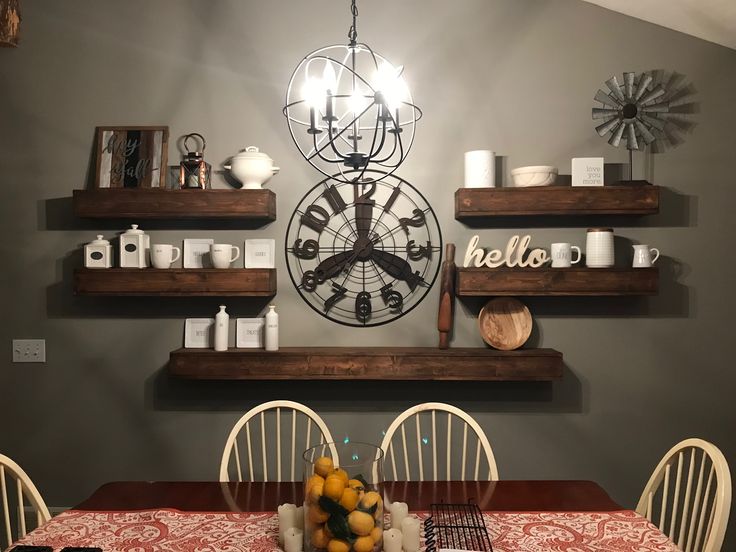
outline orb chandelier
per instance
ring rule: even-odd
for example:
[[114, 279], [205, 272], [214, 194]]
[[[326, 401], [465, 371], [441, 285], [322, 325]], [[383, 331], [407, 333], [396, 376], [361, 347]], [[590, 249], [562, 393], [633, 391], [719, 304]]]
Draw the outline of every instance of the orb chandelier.
[[385, 58], [357, 39], [357, 11], [356, 0], [351, 1], [352, 24], [348, 33], [349, 44], [325, 46], [310, 53], [298, 64], [289, 81], [283, 113], [287, 118], [290, 133], [297, 147], [306, 160], [324, 175], [342, 182], [359, 181], [369, 166], [382, 169], [386, 175], [393, 173], [404, 160], [413, 143], [416, 123], [423, 113], [414, 103], [403, 77], [403, 66], [394, 66]]

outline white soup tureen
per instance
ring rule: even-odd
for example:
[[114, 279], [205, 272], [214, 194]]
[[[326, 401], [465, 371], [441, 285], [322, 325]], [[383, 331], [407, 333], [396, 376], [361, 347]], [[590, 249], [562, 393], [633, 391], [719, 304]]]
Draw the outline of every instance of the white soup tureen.
[[228, 164], [224, 165], [225, 169], [230, 171], [233, 176], [242, 183], [244, 189], [261, 189], [262, 185], [269, 181], [271, 177], [278, 173], [281, 168], [274, 166], [274, 162], [267, 154], [260, 152], [258, 147], [252, 146], [248, 146], [237, 154], [233, 156]]

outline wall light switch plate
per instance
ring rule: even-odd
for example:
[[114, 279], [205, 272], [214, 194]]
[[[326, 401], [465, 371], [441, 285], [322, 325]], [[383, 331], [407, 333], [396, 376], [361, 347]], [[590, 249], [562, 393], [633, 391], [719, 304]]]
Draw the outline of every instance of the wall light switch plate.
[[15, 339], [12, 341], [13, 359], [14, 363], [46, 363], [45, 339]]

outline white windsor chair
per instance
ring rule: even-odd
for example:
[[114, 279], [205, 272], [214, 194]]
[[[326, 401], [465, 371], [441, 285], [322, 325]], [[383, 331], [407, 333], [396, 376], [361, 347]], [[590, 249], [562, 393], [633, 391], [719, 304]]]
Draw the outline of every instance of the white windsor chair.
[[[2, 502], [1, 508], [5, 542], [3, 546], [3, 538], [0, 536], [0, 550], [3, 550], [16, 540], [26, 535], [27, 529], [25, 498], [27, 498], [36, 516], [36, 524], [40, 525], [48, 521], [51, 517], [48, 509], [38, 490], [24, 470], [14, 461], [8, 457], [0, 454], [0, 494]], [[14, 494], [9, 494], [9, 488], [6, 473], [11, 480], [15, 480], [15, 490]]]

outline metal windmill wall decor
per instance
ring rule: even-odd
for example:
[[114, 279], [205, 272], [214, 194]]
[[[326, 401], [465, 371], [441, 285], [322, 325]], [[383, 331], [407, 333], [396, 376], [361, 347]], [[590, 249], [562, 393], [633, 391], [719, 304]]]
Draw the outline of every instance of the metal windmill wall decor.
[[629, 151], [630, 179], [633, 179], [633, 150], [642, 150], [657, 139], [654, 130], [664, 131], [666, 123], [666, 115], [670, 110], [670, 102], [666, 101], [667, 91], [661, 84], [654, 85], [654, 78], [648, 73], [624, 72], [623, 83], [619, 83], [617, 76], [613, 76], [605, 82], [609, 91], [598, 90], [593, 99], [602, 105], [592, 109], [592, 118], [597, 121], [603, 120], [595, 127], [598, 134], [603, 137], [610, 133], [608, 143], [617, 148], [625, 138], [626, 147]]

